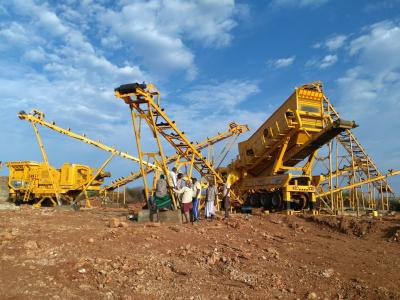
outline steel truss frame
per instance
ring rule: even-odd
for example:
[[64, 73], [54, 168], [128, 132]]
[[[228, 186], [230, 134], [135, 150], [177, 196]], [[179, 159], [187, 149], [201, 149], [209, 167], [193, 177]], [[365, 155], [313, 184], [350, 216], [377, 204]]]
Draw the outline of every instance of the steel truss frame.
[[174, 121], [169, 118], [165, 112], [160, 106], [161, 97], [159, 92], [153, 84], [139, 84], [138, 83], [121, 86], [115, 90], [116, 97], [122, 99], [130, 108], [136, 145], [141, 163], [141, 175], [143, 180], [146, 198], [149, 202], [149, 190], [146, 178], [148, 173], [144, 165], [144, 156], [149, 153], [142, 151], [141, 138], [141, 132], [142, 124], [146, 123], [153, 135], [157, 143], [158, 150], [156, 153], [160, 158], [163, 171], [167, 178], [168, 186], [175, 209], [177, 205], [170, 181], [167, 165], [167, 159], [164, 153], [160, 138], [163, 137], [175, 150], [180, 159], [189, 162], [190, 170], [188, 174], [190, 178], [194, 169], [201, 175], [201, 177], [213, 180], [218, 184], [224, 184], [224, 180], [211, 163], [200, 151], [193, 142], [189, 141], [184, 132], [178, 129]]
[[[227, 154], [235, 143], [238, 137], [242, 134], [250, 130], [247, 125], [239, 124], [235, 122], [231, 122], [225, 132], [219, 133], [215, 137], [208, 138], [203, 141], [199, 143], [195, 144], [196, 148], [200, 151], [206, 149], [207, 153], [207, 160], [213, 165], [220, 166]], [[137, 171], [139, 172], [132, 173], [128, 176], [120, 178], [114, 181], [109, 185], [104, 187], [100, 192], [104, 193], [111, 190], [118, 189], [123, 186], [135, 180], [140, 178], [142, 175], [141, 171]], [[182, 161], [180, 156], [177, 154], [175, 154], [166, 158], [168, 164], [174, 163], [175, 167], [179, 170], [179, 168], [183, 166], [187, 166], [187, 161]], [[227, 140], [227, 142], [219, 154], [215, 158], [214, 151], [214, 145], [224, 140]], [[147, 167], [147, 174], [152, 172], [154, 169]], [[187, 175], [189, 174], [187, 171]]]
[[[358, 215], [363, 211], [368, 210], [389, 210], [389, 200], [395, 198], [394, 192], [391, 186], [387, 183], [387, 178], [399, 174], [396, 172], [390, 172], [385, 175], [382, 174], [372, 159], [351, 130], [347, 129], [341, 133], [327, 145], [327, 155], [316, 157], [317, 164], [314, 165], [314, 169], [318, 166], [322, 166], [324, 179], [317, 188], [317, 196], [331, 213], [343, 213], [345, 209], [350, 209], [356, 211]], [[340, 118], [339, 114], [333, 106], [328, 98], [324, 95], [324, 110], [327, 117], [327, 122], [331, 122]], [[322, 85], [318, 86], [321, 90]]]

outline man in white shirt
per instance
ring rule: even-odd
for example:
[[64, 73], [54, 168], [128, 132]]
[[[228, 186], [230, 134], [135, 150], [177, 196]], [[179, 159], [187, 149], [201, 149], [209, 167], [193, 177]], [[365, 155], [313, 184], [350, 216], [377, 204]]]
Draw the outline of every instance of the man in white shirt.
[[199, 216], [199, 205], [201, 193], [201, 186], [200, 182], [197, 181], [197, 178], [192, 178], [192, 182], [193, 186], [192, 187], [193, 193], [192, 197], [193, 197], [192, 201], [193, 207], [193, 222], [198, 222]]
[[177, 168], [175, 167], [174, 166], [170, 172], [169, 171], [169, 176], [171, 180], [171, 185], [173, 188], [177, 188]]
[[205, 218], [207, 219], [211, 218], [211, 221], [214, 217], [215, 212], [214, 205], [215, 201], [217, 200], [217, 196], [218, 192], [216, 186], [215, 186], [213, 181], [210, 181], [208, 188], [206, 189], [205, 204]]
[[192, 208], [192, 204], [193, 192], [191, 188], [191, 181], [187, 179], [186, 184], [183, 188], [179, 189], [175, 189], [175, 193], [183, 195], [181, 197], [182, 207], [182, 211], [186, 220], [185, 224], [190, 222], [190, 211]]
[[223, 192], [224, 209], [225, 211], [225, 218], [229, 218], [230, 200], [230, 190], [231, 186], [229, 182], [227, 180], [224, 185]]

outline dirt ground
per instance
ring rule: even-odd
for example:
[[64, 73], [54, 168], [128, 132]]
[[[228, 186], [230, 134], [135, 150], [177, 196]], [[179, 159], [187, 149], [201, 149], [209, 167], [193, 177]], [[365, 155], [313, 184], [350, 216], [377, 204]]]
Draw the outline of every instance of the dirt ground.
[[400, 299], [400, 217], [396, 215], [379, 219], [323, 216], [247, 215], [234, 215], [228, 220], [200, 221], [199, 225], [179, 224], [140, 224], [125, 220], [126, 210], [96, 209], [75, 212], [64, 209], [47, 208], [35, 209], [25, 205], [19, 211], [0, 211], [0, 253], [1, 257], [0, 280], [0, 299]]

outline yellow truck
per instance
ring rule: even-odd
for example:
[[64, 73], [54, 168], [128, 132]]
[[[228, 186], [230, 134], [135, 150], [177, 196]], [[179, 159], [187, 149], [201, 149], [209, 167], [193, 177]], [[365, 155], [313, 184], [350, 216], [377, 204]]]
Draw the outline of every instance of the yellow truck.
[[356, 126], [354, 121], [332, 120], [324, 108], [324, 96], [320, 82], [316, 82], [298, 87], [287, 100], [254, 132], [252, 136], [239, 144], [239, 156], [227, 167], [219, 170], [230, 184], [232, 189], [238, 197], [245, 200], [245, 205], [262, 206], [268, 209], [292, 209], [297, 210], [307, 208], [313, 208], [313, 204], [316, 200], [316, 188], [322, 176], [311, 176], [313, 162], [319, 148], [345, 130]]
[[72, 203], [79, 194], [83, 191], [100, 191], [100, 186], [104, 183], [104, 178], [110, 176], [110, 172], [100, 172], [94, 179], [93, 177], [99, 172], [95, 169], [85, 165], [64, 163], [59, 170], [51, 166], [47, 167], [44, 162], [24, 161], [6, 162], [6, 164], [9, 169], [9, 175], [8, 182], [10, 194], [10, 199], [18, 205], [24, 202], [39, 205], [46, 200], [55, 205], [58, 196], [63, 203]]

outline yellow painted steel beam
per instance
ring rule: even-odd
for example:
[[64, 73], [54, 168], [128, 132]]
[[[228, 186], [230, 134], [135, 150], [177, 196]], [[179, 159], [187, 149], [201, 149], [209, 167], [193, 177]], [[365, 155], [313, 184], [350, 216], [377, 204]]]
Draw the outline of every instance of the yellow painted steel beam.
[[311, 172], [313, 165], [314, 162], [318, 151], [318, 149], [317, 149], [310, 155], [307, 162], [302, 168], [303, 175], [307, 175], [311, 176]]
[[[231, 137], [236, 136], [236, 137], [250, 130], [248, 125], [242, 124], [238, 124], [235, 122], [231, 122], [228, 127], [228, 128], [225, 132], [219, 133], [215, 137], [208, 138], [201, 142], [196, 144], [195, 145], [198, 150], [202, 150], [209, 146], [213, 145]], [[118, 179], [107, 186], [103, 187], [102, 192], [106, 190], [112, 190], [120, 186], [123, 186], [141, 177], [142, 176], [141, 171], [133, 173], [126, 177]], [[176, 161], [180, 158], [180, 154], [175, 154], [167, 158], [167, 165], [175, 161]], [[154, 170], [148, 167], [147, 174]]]
[[115, 153], [111, 153], [110, 157], [108, 157], [97, 171], [89, 180], [84, 186], [81, 192], [76, 198], [77, 200], [81, 194], [84, 193], [86, 201], [86, 204], [88, 208], [91, 208], [91, 204], [88, 195], [87, 190], [88, 188], [91, 184], [100, 174], [112, 159], [115, 155]]
[[328, 195], [332, 194], [330, 193], [336, 193], [345, 190], [350, 189], [364, 185], [370, 183], [376, 182], [378, 181], [387, 179], [389, 177], [400, 175], [400, 171], [393, 171], [389, 173], [387, 173], [387, 174], [372, 178], [371, 179], [358, 182], [342, 187], [330, 190], [326, 192], [320, 193], [316, 196], [318, 197], [322, 197]]
[[[46, 121], [44, 118], [44, 114], [38, 110], [33, 109], [31, 113], [28, 114], [22, 111], [18, 115], [19, 119], [28, 121], [32, 124], [39, 124], [57, 132], [91, 145], [96, 147], [100, 149], [114, 154], [126, 159], [139, 163], [139, 158], [131, 155], [126, 152], [119, 151], [113, 147], [108, 146], [104, 144], [99, 141], [95, 141], [87, 137], [83, 134], [78, 134], [73, 132], [69, 129], [65, 129], [56, 125], [53, 121], [52, 123]], [[152, 168], [161, 169], [155, 165], [150, 163], [144, 162], [145, 165]]]
[[[339, 138], [339, 140], [344, 149], [352, 156], [352, 148], [347, 140], [352, 141], [354, 145], [351, 146], [356, 147], [360, 152], [358, 155], [359, 160], [361, 158], [368, 162], [368, 166], [366, 167], [361, 164], [356, 164], [365, 174], [369, 178], [374, 175], [369, 173], [372, 169], [376, 173], [377, 177], [381, 176], [381, 172], [375, 164], [373, 160], [367, 155], [366, 151], [356, 137], [352, 131], [348, 129], [345, 131], [345, 135]], [[339, 119], [340, 115], [333, 106], [328, 98], [324, 94], [323, 96], [326, 106], [325, 110], [331, 120]], [[392, 188], [388, 183], [384, 183], [385, 191], [394, 195], [394, 192]], [[377, 190], [380, 190], [380, 186], [374, 181], [374, 185]], [[316, 87], [322, 91], [322, 83]]]
[[140, 173], [143, 179], [145, 198], [145, 199], [147, 203], [149, 208], [150, 208], [150, 204], [148, 196], [147, 177], [147, 171], [144, 167], [144, 163], [142, 150], [141, 149], [140, 138], [141, 132], [140, 130], [141, 126], [141, 122], [137, 122], [135, 113], [131, 108], [131, 116], [135, 138], [135, 140], [139, 157], [140, 171]]
[[[347, 166], [347, 167], [337, 170], [336, 169], [333, 173], [332, 171], [332, 178], [338, 178], [338, 177], [346, 175], [352, 172], [353, 172], [352, 168], [351, 166]], [[329, 172], [328, 174], [324, 173], [325, 174], [320, 174], [325, 177], [324, 178], [322, 181], [326, 181], [329, 180]], [[359, 168], [359, 166], [355, 166], [355, 170], [356, 172]]]
[[[134, 83], [134, 84], [123, 85], [115, 89], [115, 93], [116, 97], [121, 99], [127, 104], [128, 104], [131, 110], [136, 110], [144, 119], [151, 130], [156, 131], [162, 135], [181, 157], [184, 157], [187, 161], [191, 161], [192, 155], [196, 158], [193, 167], [203, 176], [213, 176], [216, 178], [217, 182], [223, 184], [224, 180], [220, 175], [195, 146], [195, 145], [190, 142], [185, 135], [166, 114], [163, 109], [160, 108], [160, 94], [152, 84], [147, 85]], [[162, 155], [162, 148], [159, 147], [160, 151]]]
[[[39, 145], [44, 161], [46, 168], [47, 169], [51, 184], [54, 191], [54, 194], [57, 200], [58, 205], [62, 205], [61, 199], [59, 191], [59, 187], [53, 177], [48, 160], [48, 158], [43, 145], [39, 132], [35, 124], [33, 122], [32, 124], [33, 128]], [[28, 192], [26, 197], [29, 197], [29, 192]]]
[[[148, 124], [154, 130], [154, 134], [159, 150], [159, 154], [161, 158], [163, 171], [167, 178], [169, 178], [169, 173], [165, 154], [164, 154], [159, 134], [162, 134], [162, 131], [158, 131], [157, 122], [155, 118], [156, 111], [155, 113], [151, 108], [151, 103], [148, 103], [148, 114], [146, 120], [147, 121], [151, 120], [151, 124], [149, 121]], [[175, 194], [172, 190], [172, 186], [170, 184], [170, 180], [167, 180], [167, 184], [171, 191], [171, 196], [174, 208], [176, 209], [178, 208], [177, 199], [175, 199]], [[154, 179], [153, 183], [154, 189], [155, 187], [155, 181]]]
[[[158, 105], [158, 104], [154, 102], [154, 95], [160, 95], [158, 91], [149, 92], [151, 89], [155, 90], [151, 83], [146, 90], [139, 87], [135, 89], [135, 93], [130, 93], [122, 94], [118, 91], [115, 92], [116, 97], [123, 99], [126, 103], [130, 105], [131, 109], [135, 109], [143, 116], [148, 123], [150, 128], [153, 121], [140, 106], [140, 104], [145, 103], [149, 104], [150, 108], [154, 110], [161, 119], [165, 121], [171, 131], [173, 131], [180, 139], [182, 144], [181, 145], [187, 148], [184, 152], [173, 140], [170, 134], [167, 134], [158, 128], [151, 128], [154, 130], [159, 130], [165, 139], [176, 149], [177, 153], [189, 161], [191, 160], [191, 155], [195, 154], [195, 157], [211, 171], [212, 175], [216, 176], [216, 177], [220, 183], [224, 182], [223, 180], [216, 170], [205, 160], [200, 152], [196, 148], [187, 138], [182, 131], [179, 130], [175, 124]], [[201, 174], [202, 170], [196, 165], [195, 166], [196, 170]], [[131, 98], [133, 95], [134, 99]]]
[[277, 173], [281, 168], [283, 164], [283, 158], [287, 148], [290, 138], [286, 138], [283, 143], [280, 150], [279, 149], [279, 154], [275, 162], [274, 163], [272, 170], [273, 170], [272, 173], [274, 175], [278, 174]]

